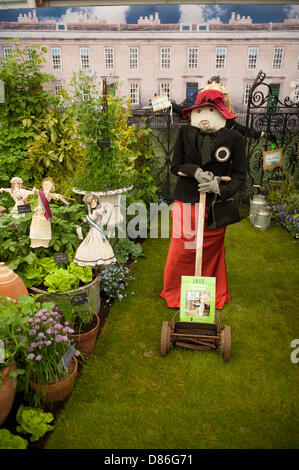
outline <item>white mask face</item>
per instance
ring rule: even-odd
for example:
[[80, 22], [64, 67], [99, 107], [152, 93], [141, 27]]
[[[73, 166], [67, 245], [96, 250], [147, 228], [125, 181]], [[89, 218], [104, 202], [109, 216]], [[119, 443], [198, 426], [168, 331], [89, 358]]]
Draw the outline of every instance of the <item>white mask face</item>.
[[213, 133], [217, 131], [221, 128], [225, 127], [226, 123], [226, 120], [222, 114], [215, 108], [211, 106], [205, 106], [193, 109], [191, 113], [191, 125], [198, 128], [203, 131], [209, 133]]

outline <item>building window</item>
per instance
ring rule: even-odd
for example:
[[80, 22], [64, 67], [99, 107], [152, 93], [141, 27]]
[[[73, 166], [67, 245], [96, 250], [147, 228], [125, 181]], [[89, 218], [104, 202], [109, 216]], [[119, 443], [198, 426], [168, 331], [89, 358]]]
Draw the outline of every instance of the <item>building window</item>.
[[276, 47], [274, 50], [273, 56], [272, 69], [275, 70], [280, 70], [282, 67], [283, 57], [284, 49], [279, 47]]
[[191, 25], [189, 24], [181, 24], [180, 29], [182, 31], [191, 31]]
[[226, 67], [226, 63], [227, 49], [225, 48], [216, 48], [216, 69], [225, 69]]
[[244, 92], [244, 96], [243, 101], [244, 105], [247, 105], [248, 103], [249, 95], [252, 84], [248, 83], [245, 84]]
[[169, 100], [170, 96], [170, 83], [166, 82], [166, 83], [164, 82], [162, 83], [160, 83], [160, 95], [166, 94]]
[[160, 50], [160, 65], [161, 69], [170, 69], [171, 67], [171, 49], [162, 47]]
[[294, 103], [298, 103], [299, 101], [299, 84], [296, 84], [294, 88], [294, 91], [292, 93], [292, 100]]
[[197, 26], [197, 30], [200, 31], [205, 31], [209, 30], [209, 29], [208, 25], [204, 24], [198, 24]]
[[114, 67], [114, 48], [105, 48], [104, 51], [104, 56], [105, 68], [108, 69], [113, 69]]
[[90, 68], [89, 53], [89, 48], [80, 48], [80, 63], [81, 69], [86, 69]]
[[4, 58], [6, 58], [10, 57], [12, 52], [12, 48], [10, 47], [4, 47], [3, 50], [3, 54]]
[[250, 48], [249, 47], [248, 52], [247, 69], [249, 70], [256, 69], [257, 67], [258, 52], [258, 48]]
[[197, 48], [188, 48], [188, 68], [191, 69], [197, 69], [199, 65], [199, 49]]
[[61, 49], [59, 48], [52, 48], [51, 50], [52, 54], [52, 58], [53, 70], [57, 70], [55, 71], [61, 70], [62, 66], [61, 65]]
[[139, 105], [139, 92], [140, 88], [139, 83], [130, 83], [130, 93], [131, 101], [132, 105]]
[[56, 30], [66, 30], [67, 28], [66, 29], [66, 24], [64, 23], [56, 23]]
[[138, 48], [129, 48], [129, 68], [132, 69], [138, 69], [139, 65], [139, 52]]
[[56, 96], [57, 96], [59, 92], [63, 89], [63, 85], [61, 84], [54, 84], [54, 92]]

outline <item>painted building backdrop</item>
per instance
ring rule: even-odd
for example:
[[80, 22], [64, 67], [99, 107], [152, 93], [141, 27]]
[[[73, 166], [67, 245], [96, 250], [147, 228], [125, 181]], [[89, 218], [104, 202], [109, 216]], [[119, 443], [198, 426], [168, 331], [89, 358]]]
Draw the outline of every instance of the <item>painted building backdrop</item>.
[[231, 8], [229, 17], [221, 16], [221, 7], [215, 8], [214, 15], [203, 14], [204, 10], [187, 10], [176, 19], [162, 15], [157, 6], [153, 5], [150, 15], [139, 15], [131, 24], [129, 15], [112, 17], [103, 10], [101, 15], [93, 14], [100, 9], [81, 8], [68, 15], [40, 17], [39, 9], [19, 10], [14, 18], [0, 17], [0, 55], [5, 56], [9, 54], [13, 43], [6, 43], [7, 39], [20, 38], [24, 45], [41, 44], [47, 48], [45, 71], [56, 76], [50, 86], [56, 91], [68, 86], [73, 72], [82, 69], [96, 73], [100, 81], [104, 76], [119, 83], [119, 94], [130, 95], [135, 107], [149, 107], [151, 98], [162, 93], [167, 93], [170, 99], [180, 103], [205, 85], [212, 76], [219, 75], [220, 81], [229, 93], [236, 112], [242, 112], [246, 107], [249, 89], [260, 69], [264, 71], [276, 94], [282, 98], [290, 96], [293, 101], [299, 101], [299, 8], [294, 8], [278, 21], [257, 22], [249, 15], [239, 13]]

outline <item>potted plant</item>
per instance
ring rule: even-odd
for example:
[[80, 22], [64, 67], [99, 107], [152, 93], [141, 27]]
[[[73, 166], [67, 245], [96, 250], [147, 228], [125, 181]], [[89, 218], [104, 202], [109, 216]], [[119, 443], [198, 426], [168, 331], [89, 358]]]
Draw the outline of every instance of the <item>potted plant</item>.
[[33, 397], [35, 403], [46, 402], [52, 403], [63, 400], [71, 393], [74, 380], [77, 374], [77, 361], [76, 357], [80, 354], [72, 345], [70, 340], [67, 334], [73, 332], [68, 323], [64, 321], [56, 306], [50, 303], [43, 303], [40, 309], [36, 308], [31, 309], [29, 321], [30, 326], [24, 334], [27, 346], [26, 355], [27, 376], [31, 389], [37, 393]]
[[28, 310], [26, 304], [26, 299], [29, 295], [20, 295], [17, 303], [6, 297], [0, 295], [0, 387], [0, 425], [5, 421], [12, 407], [16, 393], [17, 381], [18, 375], [25, 372], [24, 368], [19, 368], [22, 364], [21, 358], [26, 348], [26, 341], [24, 337], [24, 332], [29, 328], [29, 321]]
[[84, 304], [73, 305], [69, 297], [65, 296], [61, 296], [58, 301], [57, 304], [65, 320], [70, 326], [73, 331], [68, 333], [69, 337], [78, 351], [85, 354], [90, 354], [94, 349], [100, 325], [100, 317], [92, 308], [87, 310]]

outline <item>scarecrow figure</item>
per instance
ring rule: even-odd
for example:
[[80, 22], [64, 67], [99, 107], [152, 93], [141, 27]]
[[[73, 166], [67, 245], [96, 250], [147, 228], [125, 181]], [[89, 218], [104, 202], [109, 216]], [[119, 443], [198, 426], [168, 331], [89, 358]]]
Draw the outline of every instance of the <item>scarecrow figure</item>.
[[34, 211], [31, 223], [29, 236], [31, 240], [31, 247], [34, 248], [41, 247], [48, 248], [51, 240], [51, 223], [52, 215], [49, 203], [52, 200], [61, 200], [64, 204], [69, 205], [69, 203], [59, 193], [54, 193], [55, 187], [52, 179], [48, 177], [42, 181], [42, 189], [40, 190], [33, 188], [32, 193], [38, 197], [38, 204]]
[[[228, 290], [224, 241], [226, 226], [214, 229], [208, 228], [207, 221], [209, 210], [209, 206], [216, 195], [223, 200], [230, 198], [240, 190], [245, 179], [247, 170], [247, 164], [244, 139], [239, 132], [226, 128], [226, 120], [235, 119], [236, 115], [230, 112], [225, 105], [224, 94], [218, 90], [210, 89], [199, 92], [194, 105], [183, 110], [183, 117], [191, 122], [191, 126], [184, 126], [180, 128], [174, 149], [171, 170], [179, 178], [174, 191], [174, 205], [172, 210], [173, 224], [172, 236], [164, 272], [164, 287], [160, 295], [165, 300], [170, 308], [180, 308], [181, 275], [193, 276], [195, 271], [195, 263], [196, 249], [195, 245], [196, 209], [196, 204], [199, 200], [199, 192], [206, 192], [206, 206], [203, 245], [202, 276], [211, 277], [216, 277], [216, 308], [222, 309], [224, 303], [230, 301], [230, 294]], [[221, 176], [229, 177], [229, 182], [219, 181]]]
[[33, 190], [28, 190], [23, 188], [23, 182], [22, 178], [18, 177], [14, 177], [10, 180], [11, 188], [0, 188], [0, 192], [8, 192], [16, 204], [13, 207], [10, 212], [13, 218], [17, 218], [24, 217], [26, 214], [18, 214], [18, 206], [27, 204], [27, 200], [28, 196], [33, 194]]
[[87, 235], [78, 248], [73, 262], [81, 266], [89, 266], [93, 267], [103, 265], [107, 265], [116, 262], [113, 250], [103, 231], [102, 227], [99, 224], [102, 218], [106, 214], [106, 209], [101, 205], [99, 196], [90, 192], [84, 196], [83, 201], [88, 207], [88, 216], [82, 221], [90, 224], [90, 229]]

